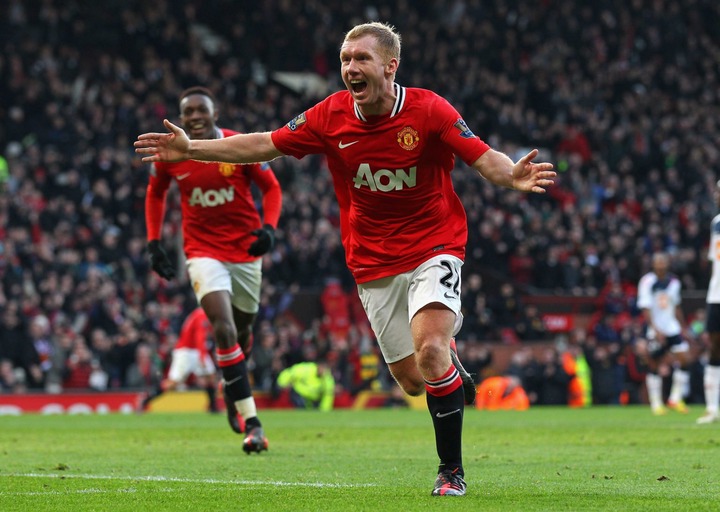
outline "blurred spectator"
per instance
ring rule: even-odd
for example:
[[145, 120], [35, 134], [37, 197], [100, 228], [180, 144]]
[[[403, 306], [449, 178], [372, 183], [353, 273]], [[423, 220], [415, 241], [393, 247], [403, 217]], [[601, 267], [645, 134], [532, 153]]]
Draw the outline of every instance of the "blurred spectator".
[[466, 342], [457, 342], [458, 351], [462, 362], [466, 370], [474, 379], [476, 384], [479, 384], [485, 376], [485, 371], [491, 367], [493, 360], [493, 356], [491, 348], [486, 344], [481, 344], [477, 342], [470, 341]]
[[625, 379], [625, 390], [627, 394], [627, 404], [637, 404], [644, 403], [646, 399], [643, 395], [646, 377], [650, 367], [650, 355], [648, 349], [648, 344], [646, 339], [638, 337], [635, 341], [625, 347], [625, 366], [626, 370]]
[[540, 341], [549, 339], [551, 333], [548, 331], [537, 307], [533, 304], [529, 304], [524, 306], [524, 312], [516, 324], [515, 329], [520, 339], [524, 341]]
[[620, 376], [617, 370], [617, 364], [616, 359], [618, 350], [620, 345], [616, 343], [610, 344], [595, 343], [593, 338], [588, 339], [592, 342], [586, 342], [582, 347], [583, 353], [591, 372], [592, 394], [592, 403], [596, 405], [616, 405], [620, 403], [620, 395], [624, 383], [617, 380]]
[[540, 399], [540, 390], [543, 378], [541, 365], [534, 356], [531, 348], [527, 347], [523, 347], [513, 352], [510, 363], [506, 372], [507, 375], [519, 378], [527, 394], [531, 404], [538, 404]]
[[559, 353], [556, 348], [550, 347], [543, 350], [540, 363], [538, 398], [537, 405], [568, 405], [568, 386], [571, 380], [574, 376], [567, 373], [562, 363]]

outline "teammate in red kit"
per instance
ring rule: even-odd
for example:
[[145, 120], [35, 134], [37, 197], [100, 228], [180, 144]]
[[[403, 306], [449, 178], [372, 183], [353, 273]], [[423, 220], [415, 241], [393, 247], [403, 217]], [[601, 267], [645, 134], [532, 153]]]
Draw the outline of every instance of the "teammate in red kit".
[[[261, 255], [272, 249], [282, 201], [280, 186], [268, 163], [235, 164], [217, 160], [212, 162], [187, 161], [178, 163], [154, 162], [146, 197], [146, 220], [148, 244], [152, 267], [162, 277], [172, 280], [176, 271], [159, 242], [164, 215], [166, 194], [173, 179], [177, 182], [182, 202], [182, 226], [187, 267], [193, 289], [212, 326], [216, 345], [216, 358], [223, 376], [222, 384], [230, 426], [237, 433], [247, 433], [242, 447], [247, 453], [264, 451], [268, 444], [258, 417], [248, 378], [246, 361], [252, 346], [252, 325], [259, 307], [261, 276]], [[180, 94], [180, 119], [191, 139], [224, 140], [238, 133], [215, 126], [218, 115], [215, 98], [207, 88], [193, 87]], [[253, 182], [262, 193], [263, 222], [252, 199], [251, 189]]]
[[171, 364], [167, 376], [156, 389], [152, 390], [142, 401], [141, 410], [145, 410], [150, 402], [166, 391], [176, 390], [192, 373], [197, 379], [198, 385], [206, 389], [208, 395], [210, 410], [215, 412], [215, 391], [216, 387], [215, 378], [216, 370], [214, 362], [208, 350], [208, 346], [212, 343], [213, 329], [203, 309], [198, 306], [184, 321], [177, 341], [172, 350]]
[[494, 150], [472, 133], [456, 110], [448, 102], [431, 91], [404, 87], [394, 82], [400, 59], [400, 38], [392, 26], [376, 22], [356, 26], [347, 33], [340, 50], [341, 76], [347, 89], [333, 94], [274, 132], [239, 135], [222, 140], [190, 140], [180, 128], [165, 120], [169, 133], [140, 134], [135, 149], [148, 162], [189, 160], [248, 162], [271, 160], [284, 154], [300, 158], [309, 154], [325, 154], [341, 212], [341, 233], [348, 265], [356, 280], [360, 297], [391, 373], [406, 393], [419, 396], [424, 390], [434, 427], [436, 447], [440, 463], [432, 495], [465, 495], [461, 445], [464, 404], [474, 402], [475, 387], [450, 346], [461, 325], [460, 302], [460, 274], [467, 238], [467, 220], [462, 204], [453, 189], [450, 175], [456, 155], [492, 183], [525, 192], [543, 193], [555, 175], [550, 163], [532, 163], [538, 150], [533, 150], [515, 163], [507, 156]]

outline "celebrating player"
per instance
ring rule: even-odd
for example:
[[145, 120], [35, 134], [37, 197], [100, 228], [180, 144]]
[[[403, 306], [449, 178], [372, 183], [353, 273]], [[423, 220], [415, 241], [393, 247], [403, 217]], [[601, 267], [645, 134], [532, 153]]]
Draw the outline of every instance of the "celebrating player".
[[[705, 414], [696, 420], [698, 424], [714, 423], [720, 420], [720, 416], [718, 411], [720, 398], [720, 213], [711, 220], [711, 233], [708, 257], [712, 264], [712, 273], [708, 288], [706, 300], [707, 304], [707, 319], [706, 330], [709, 336], [710, 346], [709, 360], [704, 372], [704, 384], [706, 408]], [[717, 181], [714, 193], [716, 204], [720, 207], [720, 181]]]
[[198, 384], [207, 391], [210, 411], [216, 411], [215, 397], [215, 380], [216, 368], [208, 349], [212, 341], [212, 327], [203, 309], [198, 306], [184, 321], [177, 341], [172, 350], [171, 362], [167, 377], [141, 401], [140, 411], [144, 411], [148, 406], [150, 402], [166, 391], [176, 390], [191, 374], [197, 378]]
[[660, 416], [666, 413], [662, 397], [662, 381], [657, 368], [663, 363], [673, 364], [672, 384], [668, 404], [670, 408], [682, 413], [687, 413], [688, 409], [683, 400], [683, 393], [689, 381], [689, 374], [687, 370], [689, 345], [682, 335], [685, 322], [681, 307], [681, 284], [678, 278], [669, 272], [670, 259], [668, 253], [658, 252], [652, 256], [652, 271], [641, 277], [638, 286], [637, 306], [642, 310], [647, 327], [648, 346], [650, 353], [650, 368], [646, 376], [646, 385], [652, 413]]
[[535, 149], [514, 163], [508, 156], [494, 150], [472, 133], [458, 112], [447, 101], [429, 90], [400, 86], [394, 79], [400, 62], [400, 36], [387, 24], [375, 22], [356, 26], [347, 33], [340, 49], [341, 75], [347, 89], [333, 94], [273, 132], [237, 135], [220, 140], [190, 140], [182, 129], [165, 120], [169, 133], [150, 133], [139, 135], [135, 150], [148, 162], [189, 160], [246, 162], [267, 161], [286, 154], [299, 158], [312, 153], [326, 155], [341, 213], [340, 227], [347, 263], [357, 283], [359, 294], [385, 359], [395, 379], [407, 394], [419, 396], [424, 390], [434, 427], [436, 447], [440, 462], [432, 496], [466, 494], [461, 445], [464, 405], [475, 400], [475, 387], [471, 377], [464, 371], [450, 345], [462, 322], [460, 311], [460, 274], [467, 238], [467, 219], [461, 203], [453, 188], [451, 178], [455, 154], [494, 184], [526, 192], [544, 193], [555, 175], [550, 163], [532, 163], [538, 153]]
[[[175, 270], [160, 242], [161, 227], [164, 216], [166, 194], [173, 178], [177, 182], [182, 202], [182, 227], [189, 277], [198, 301], [212, 324], [216, 345], [216, 358], [223, 376], [222, 386], [231, 428], [238, 434], [243, 433], [243, 419], [247, 430], [243, 445], [247, 453], [264, 451], [268, 444], [258, 417], [248, 378], [246, 361], [252, 346], [251, 327], [259, 307], [261, 276], [261, 255], [272, 249], [281, 207], [281, 190], [274, 174], [267, 163], [226, 163], [222, 158], [206, 163], [191, 161], [176, 163], [154, 162], [146, 197], [146, 219], [148, 246], [153, 270], [166, 279], [174, 278]], [[193, 87], [180, 94], [180, 119], [191, 139], [227, 140], [238, 132], [216, 127], [218, 112], [213, 94], [204, 87]], [[254, 204], [251, 188], [254, 182], [262, 193], [263, 223]]]

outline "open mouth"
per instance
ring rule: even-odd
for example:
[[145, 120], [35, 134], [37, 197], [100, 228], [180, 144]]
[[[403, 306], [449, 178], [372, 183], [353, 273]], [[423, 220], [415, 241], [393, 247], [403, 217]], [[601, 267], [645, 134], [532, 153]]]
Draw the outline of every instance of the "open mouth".
[[360, 93], [366, 90], [367, 88], [367, 82], [359, 80], [351, 80], [350, 85], [354, 93]]

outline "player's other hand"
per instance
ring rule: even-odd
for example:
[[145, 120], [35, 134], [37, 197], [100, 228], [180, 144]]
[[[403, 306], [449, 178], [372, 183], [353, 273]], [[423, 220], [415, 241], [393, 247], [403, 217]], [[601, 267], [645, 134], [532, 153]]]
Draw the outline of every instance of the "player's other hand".
[[169, 280], [175, 277], [175, 269], [167, 254], [160, 244], [159, 240], [153, 240], [148, 243], [148, 250], [150, 257], [151, 268], [160, 276], [165, 279]]
[[136, 154], [147, 155], [142, 157], [142, 161], [146, 163], [160, 161], [175, 162], [189, 159], [190, 140], [184, 130], [165, 119], [163, 122], [169, 133], [159, 133], [153, 132], [139, 135], [134, 144]]
[[532, 159], [538, 155], [538, 150], [534, 149], [513, 165], [512, 176], [512, 184], [514, 189], [526, 192], [541, 193], [546, 193], [546, 188], [553, 185], [556, 174], [551, 163], [533, 163]]
[[250, 246], [248, 251], [251, 256], [260, 256], [268, 252], [274, 247], [275, 241], [275, 229], [267, 224], [262, 227], [251, 232], [251, 234], [257, 237], [257, 239]]

